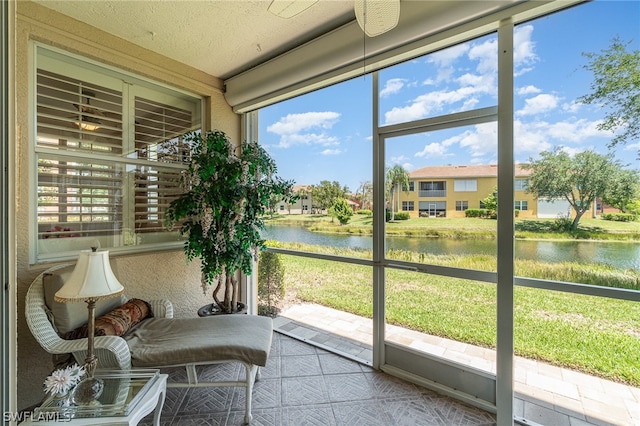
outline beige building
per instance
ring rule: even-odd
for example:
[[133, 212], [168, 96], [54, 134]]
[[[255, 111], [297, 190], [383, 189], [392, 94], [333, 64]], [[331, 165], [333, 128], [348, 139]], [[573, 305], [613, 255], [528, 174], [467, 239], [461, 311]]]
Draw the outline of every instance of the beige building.
[[[394, 207], [395, 211], [408, 211], [411, 217], [465, 217], [465, 210], [485, 208], [482, 200], [492, 193], [497, 184], [497, 165], [463, 165], [451, 166], [431, 166], [421, 168], [409, 173], [409, 191], [401, 191]], [[516, 165], [515, 176], [515, 202], [514, 209], [519, 210], [518, 217], [537, 217], [537, 202], [534, 196], [526, 192], [529, 171], [523, 169], [520, 165]]]
[[309, 185], [294, 185], [293, 192], [299, 197], [294, 203], [279, 202], [276, 207], [276, 212], [280, 214], [308, 214], [312, 213], [313, 200], [311, 188]]

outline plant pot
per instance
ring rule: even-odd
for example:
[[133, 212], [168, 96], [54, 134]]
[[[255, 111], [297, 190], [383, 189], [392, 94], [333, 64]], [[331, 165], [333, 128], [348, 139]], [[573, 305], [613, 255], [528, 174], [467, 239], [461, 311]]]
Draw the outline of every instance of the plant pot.
[[[211, 303], [200, 308], [197, 313], [199, 317], [205, 317], [215, 315], [223, 315], [228, 313], [221, 311], [215, 303]], [[244, 303], [238, 302], [237, 305], [237, 311], [233, 314], [243, 314], [247, 312], [246, 307]]]

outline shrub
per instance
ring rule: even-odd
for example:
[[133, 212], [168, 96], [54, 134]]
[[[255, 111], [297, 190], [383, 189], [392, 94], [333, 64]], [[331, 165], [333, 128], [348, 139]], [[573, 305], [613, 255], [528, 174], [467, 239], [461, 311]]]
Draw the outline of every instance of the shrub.
[[488, 209], [469, 209], [465, 210], [465, 217], [478, 218], [486, 218], [490, 217], [491, 211]]
[[361, 209], [356, 212], [356, 214], [371, 216], [372, 215], [372, 211], [368, 209]]
[[637, 216], [633, 214], [625, 213], [605, 213], [600, 216], [604, 220], [624, 222], [629, 222], [637, 220]]
[[554, 220], [554, 222], [552, 228], [554, 231], [563, 232], [568, 232], [572, 231], [573, 227], [573, 220], [569, 217], [559, 217]]
[[394, 219], [397, 220], [407, 220], [411, 217], [410, 216], [408, 212], [397, 212], [396, 214], [395, 212]]
[[258, 311], [259, 315], [275, 317], [279, 311], [278, 304], [285, 295], [284, 272], [284, 267], [278, 254], [272, 252], [264, 251], [259, 254], [258, 273]]
[[337, 218], [341, 225], [347, 224], [354, 213], [352, 209], [349, 205], [346, 199], [339, 198], [334, 201], [333, 206], [328, 210], [328, 214], [333, 217]]

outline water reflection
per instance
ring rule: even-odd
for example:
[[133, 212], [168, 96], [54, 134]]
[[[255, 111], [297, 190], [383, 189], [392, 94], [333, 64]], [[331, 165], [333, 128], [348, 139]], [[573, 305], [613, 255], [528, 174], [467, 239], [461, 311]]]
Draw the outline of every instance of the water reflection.
[[[572, 241], [527, 241], [518, 240], [515, 245], [516, 259], [539, 260], [547, 262], [596, 262], [609, 264], [614, 267], [622, 269], [640, 269], [640, 243], [620, 242]], [[386, 240], [387, 249], [393, 249], [438, 254], [485, 254], [496, 255], [496, 240], [462, 240], [439, 238], [423, 238], [388, 236]], [[268, 225], [262, 234], [263, 238], [276, 240], [284, 242], [297, 242], [307, 244], [349, 248], [372, 249], [372, 236], [325, 234], [310, 231], [304, 228]]]

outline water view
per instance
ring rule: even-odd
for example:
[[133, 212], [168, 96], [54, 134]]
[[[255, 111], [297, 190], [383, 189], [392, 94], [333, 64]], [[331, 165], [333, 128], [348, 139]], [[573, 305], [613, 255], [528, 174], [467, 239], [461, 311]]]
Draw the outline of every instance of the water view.
[[[565, 261], [580, 262], [595, 262], [608, 264], [616, 268], [625, 269], [640, 269], [640, 243], [614, 241], [610, 242], [596, 241], [545, 241], [517, 240], [515, 247], [517, 259], [539, 260], [547, 262], [561, 262]], [[393, 249], [438, 254], [454, 253], [477, 254], [496, 254], [496, 241], [467, 239], [463, 240], [449, 239], [389, 236], [386, 239], [387, 249]], [[371, 236], [328, 234], [313, 232], [301, 227], [267, 225], [262, 234], [264, 239], [270, 239], [286, 242], [297, 242], [306, 244], [365, 249], [372, 249], [372, 240]]]

